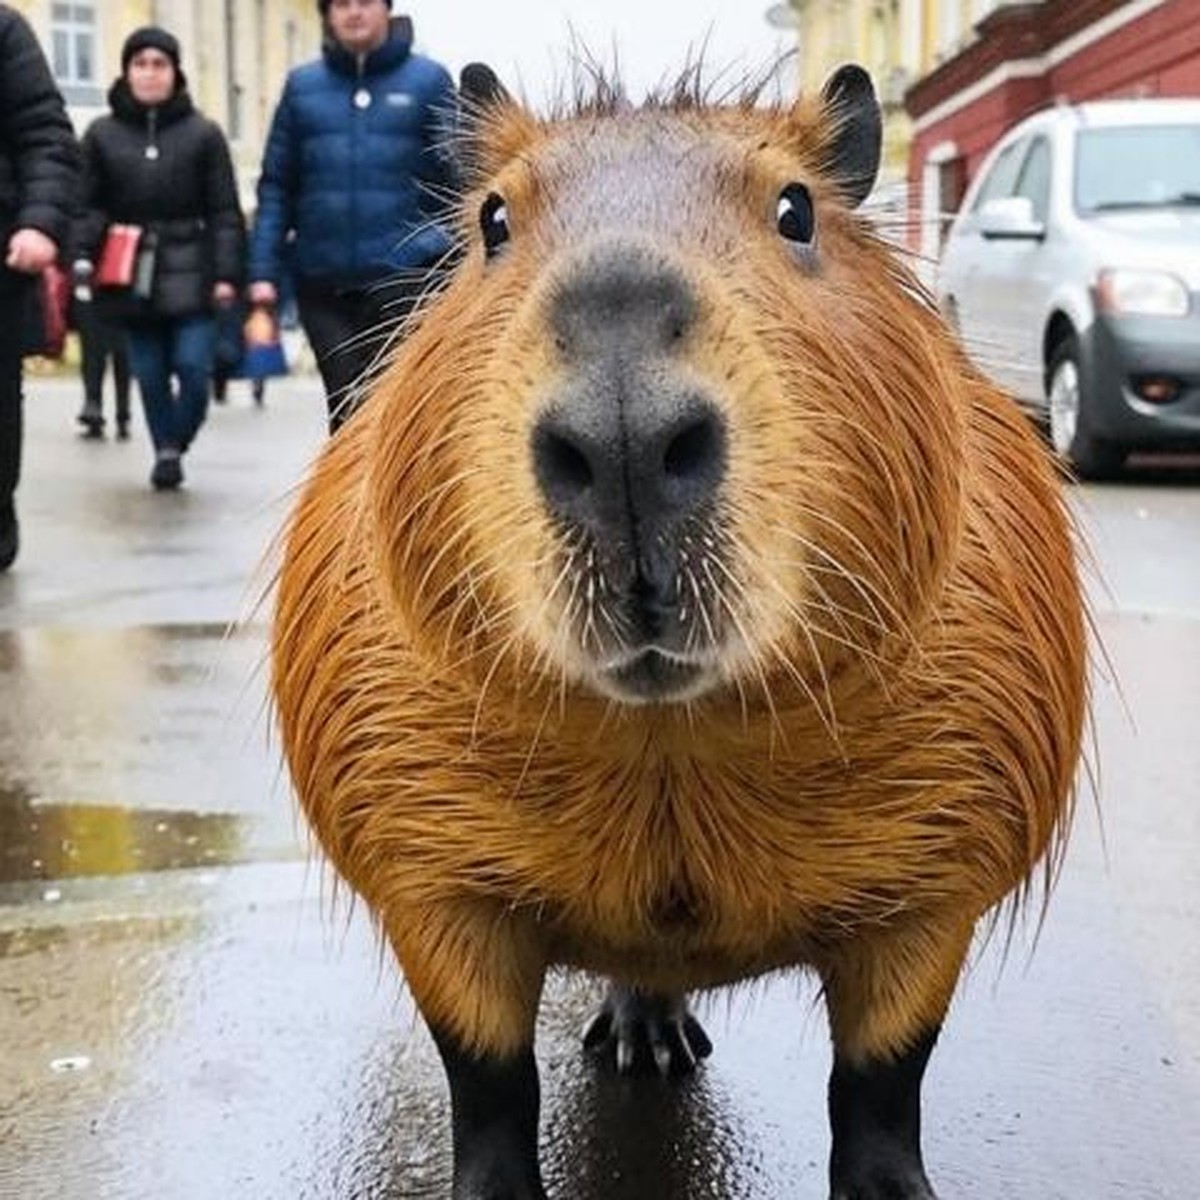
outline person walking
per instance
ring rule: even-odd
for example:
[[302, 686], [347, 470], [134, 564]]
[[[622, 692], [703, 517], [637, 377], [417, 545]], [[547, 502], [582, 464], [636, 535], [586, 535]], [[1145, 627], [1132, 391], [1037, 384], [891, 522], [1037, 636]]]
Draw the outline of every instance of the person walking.
[[74, 133], [41, 47], [25, 19], [10, 6], [0, 3], [0, 572], [8, 569], [17, 557], [19, 541], [15, 496], [20, 475], [23, 433], [22, 312], [31, 301], [33, 283], [39, 273], [56, 261], [68, 235], [78, 179], [78, 154]]
[[159, 26], [145, 26], [128, 35], [121, 52], [121, 74], [109, 90], [110, 113], [95, 120], [83, 135], [83, 211], [79, 224], [79, 251], [84, 262], [98, 263], [108, 229], [115, 223], [139, 228], [139, 285], [117, 289], [101, 288], [99, 276], [93, 276], [100, 312], [126, 326], [132, 372], [138, 383], [155, 457], [150, 479], [155, 490], [176, 489], [183, 481], [182, 459], [206, 417], [215, 338], [215, 306], [234, 302], [243, 281], [245, 231], [228, 144], [222, 130], [194, 107], [181, 66], [178, 39]]
[[88, 260], [73, 264], [74, 281], [71, 308], [72, 322], [79, 336], [84, 403], [75, 421], [83, 427], [83, 437], [90, 439], [103, 439], [106, 422], [103, 403], [104, 380], [110, 360], [115, 394], [115, 424], [118, 441], [129, 438], [131, 375], [125, 329], [98, 310], [91, 281], [92, 267]]
[[248, 299], [254, 305], [278, 302], [286, 239], [294, 234], [295, 284], [300, 320], [314, 352], [326, 391], [330, 433], [335, 432], [355, 406], [357, 382], [368, 373], [392, 329], [410, 313], [431, 278], [431, 268], [447, 257], [453, 242], [442, 222], [455, 187], [455, 172], [445, 145], [457, 102], [453, 81], [443, 65], [413, 52], [411, 20], [391, 17], [392, 0], [320, 0], [326, 35], [321, 59], [295, 68], [288, 76], [265, 147], [258, 190], [258, 212], [251, 239]]

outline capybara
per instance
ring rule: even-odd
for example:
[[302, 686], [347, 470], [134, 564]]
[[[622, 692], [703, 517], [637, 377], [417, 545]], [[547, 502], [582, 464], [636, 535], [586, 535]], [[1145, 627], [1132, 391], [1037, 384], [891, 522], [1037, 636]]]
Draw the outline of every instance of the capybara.
[[850, 65], [795, 105], [710, 101], [690, 82], [635, 109], [604, 85], [561, 115], [535, 117], [478, 65], [464, 73], [462, 240], [455, 269], [349, 424], [324, 448], [289, 521], [273, 628], [273, 687], [292, 781], [323, 850], [379, 921], [445, 1062], [452, 1107], [456, 1199], [523, 1200], [545, 1196], [537, 1159], [539, 1088], [532, 1040], [546, 970], [576, 967], [610, 979], [609, 995], [584, 1040], [621, 1070], [688, 1071], [711, 1047], [687, 1005], [687, 994], [802, 966], [819, 976], [832, 1036], [830, 1188], [842, 1200], [932, 1197], [920, 1146], [920, 1083], [979, 918], [1048, 884], [1063, 845], [1086, 705], [1085, 627], [1071, 531], [1053, 464], [1013, 403], [971, 367], [907, 265], [857, 210], [878, 172], [881, 117], [869, 76]]

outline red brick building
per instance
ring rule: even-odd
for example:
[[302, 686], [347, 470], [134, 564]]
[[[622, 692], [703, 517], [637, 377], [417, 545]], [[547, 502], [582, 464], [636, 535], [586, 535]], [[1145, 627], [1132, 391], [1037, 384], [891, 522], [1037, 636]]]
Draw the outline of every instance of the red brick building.
[[1007, 129], [1030, 112], [1059, 101], [1079, 102], [1098, 98], [1200, 95], [1200, 0], [1046, 0], [1001, 5], [977, 24], [975, 40], [914, 84], [905, 95], [905, 107], [914, 122], [909, 161], [909, 212], [914, 243], [927, 255], [936, 256], [946, 221], [934, 219], [936, 213], [952, 214], [987, 152]]

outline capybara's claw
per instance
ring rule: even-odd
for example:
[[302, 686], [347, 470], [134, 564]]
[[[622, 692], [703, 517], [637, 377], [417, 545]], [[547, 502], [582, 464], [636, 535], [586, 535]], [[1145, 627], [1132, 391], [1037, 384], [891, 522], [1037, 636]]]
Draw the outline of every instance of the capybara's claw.
[[699, 1023], [689, 1011], [683, 997], [658, 995], [614, 985], [583, 1034], [584, 1047], [605, 1058], [611, 1055], [619, 1074], [630, 1074], [652, 1069], [662, 1076], [689, 1074], [694, 1071], [699, 1061], [712, 1053], [712, 1043]]

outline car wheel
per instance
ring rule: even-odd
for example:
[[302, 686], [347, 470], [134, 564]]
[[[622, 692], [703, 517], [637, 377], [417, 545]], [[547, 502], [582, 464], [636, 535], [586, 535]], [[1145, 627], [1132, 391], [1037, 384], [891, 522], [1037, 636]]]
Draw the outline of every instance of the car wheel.
[[1052, 449], [1083, 478], [1098, 479], [1115, 474], [1124, 463], [1125, 451], [1119, 446], [1091, 432], [1088, 426], [1087, 398], [1081, 370], [1078, 344], [1074, 336], [1059, 341], [1051, 355], [1047, 369], [1048, 430]]

